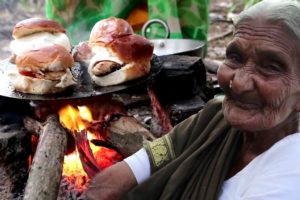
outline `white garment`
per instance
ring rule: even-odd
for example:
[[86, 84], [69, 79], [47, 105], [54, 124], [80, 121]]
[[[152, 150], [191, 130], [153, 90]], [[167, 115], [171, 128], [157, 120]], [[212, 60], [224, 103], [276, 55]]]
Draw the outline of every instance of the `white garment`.
[[220, 195], [219, 200], [300, 200], [300, 133], [296, 133], [288, 136], [276, 143], [269, 149], [254, 159], [243, 169], [234, 176], [224, 182]]
[[128, 164], [136, 179], [138, 184], [142, 183], [144, 181], [149, 178], [151, 174], [149, 157], [148, 156], [145, 149], [143, 148], [142, 148], [134, 154], [124, 159], [124, 161]]

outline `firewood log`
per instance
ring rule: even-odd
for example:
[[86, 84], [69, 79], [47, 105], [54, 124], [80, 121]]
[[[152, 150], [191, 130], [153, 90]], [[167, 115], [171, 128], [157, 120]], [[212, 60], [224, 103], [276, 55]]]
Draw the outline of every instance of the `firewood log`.
[[108, 134], [106, 138], [107, 142], [109, 143], [116, 149], [125, 157], [129, 156], [136, 152], [137, 151], [143, 146], [143, 142], [146, 140], [151, 140], [155, 139], [155, 138], [151, 132], [150, 132], [139, 123], [134, 117], [126, 116], [122, 116], [118, 119], [110, 122], [108, 128]]
[[66, 132], [59, 122], [57, 116], [53, 115], [48, 117], [47, 122], [40, 136], [39, 141], [36, 152], [34, 156], [32, 165], [29, 173], [29, 177], [25, 189], [24, 200], [56, 200], [57, 198], [59, 186], [62, 174], [63, 165], [63, 161], [66, 149], [67, 143]]

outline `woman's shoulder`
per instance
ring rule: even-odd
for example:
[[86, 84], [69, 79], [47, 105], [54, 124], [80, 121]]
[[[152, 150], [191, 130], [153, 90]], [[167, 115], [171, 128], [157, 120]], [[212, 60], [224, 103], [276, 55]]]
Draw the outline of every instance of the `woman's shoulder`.
[[[289, 163], [296, 163], [300, 165], [300, 158], [299, 160], [300, 154], [300, 133], [295, 133], [290, 135], [289, 135], [282, 139], [276, 143], [269, 149], [261, 155], [267, 163], [268, 162], [273, 163], [273, 165], [281, 165], [283, 166]], [[300, 167], [299, 169], [299, 175], [300, 173]]]
[[208, 109], [212, 108], [221, 109], [222, 107], [223, 98], [221, 97], [216, 97], [218, 98], [214, 98], [208, 101], [204, 107], [203, 109]]

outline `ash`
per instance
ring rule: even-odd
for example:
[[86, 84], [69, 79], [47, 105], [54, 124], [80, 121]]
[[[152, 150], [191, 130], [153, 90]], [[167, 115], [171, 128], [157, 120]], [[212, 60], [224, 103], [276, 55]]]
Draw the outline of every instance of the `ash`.
[[62, 176], [61, 182], [60, 185], [59, 192], [57, 200], [85, 200], [84, 193], [84, 192], [87, 188], [88, 183], [89, 179], [88, 180], [87, 176], [76, 175], [72, 176]]
[[127, 114], [136, 118], [140, 123], [144, 125], [144, 127], [150, 130], [151, 126], [152, 114], [151, 108], [148, 106], [140, 106], [142, 107], [134, 108], [130, 108], [127, 110]]

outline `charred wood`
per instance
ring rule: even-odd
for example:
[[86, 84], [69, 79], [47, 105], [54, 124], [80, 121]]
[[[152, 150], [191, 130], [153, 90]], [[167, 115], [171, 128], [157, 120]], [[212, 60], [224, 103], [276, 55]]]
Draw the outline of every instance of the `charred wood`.
[[197, 113], [198, 112], [202, 109], [205, 104], [205, 103], [200, 96], [195, 96], [195, 97], [190, 99], [177, 101], [169, 105], [167, 109], [171, 117], [171, 120], [173, 124], [177, 124], [179, 123], [193, 114]]
[[145, 90], [145, 93], [118, 93], [113, 95], [113, 99], [115, 99], [123, 103], [126, 108], [130, 108], [140, 106], [149, 105], [150, 100], [148, 95]]
[[151, 100], [151, 106], [153, 115], [152, 122], [152, 129], [158, 138], [165, 134], [169, 132], [172, 128], [173, 127], [171, 123], [170, 117], [168, 113], [165, 108], [160, 102], [155, 91], [154, 90], [153, 86], [149, 84], [148, 87], [148, 93]]
[[90, 146], [89, 143], [87, 136], [87, 130], [83, 130], [74, 134], [75, 136], [76, 145], [79, 155], [82, 165], [82, 166], [89, 177], [91, 178], [93, 177], [102, 170], [97, 164], [97, 161], [96, 161]]
[[24, 117], [23, 121], [24, 125], [24, 126], [27, 130], [29, 132], [33, 134], [40, 135], [42, 134], [43, 130], [43, 125], [42, 123], [37, 121], [32, 118], [28, 117]]
[[129, 116], [133, 116], [135, 118], [146, 128], [152, 132], [150, 129], [151, 125], [152, 113], [151, 108], [148, 106], [140, 106], [142, 107], [132, 108], [128, 109], [127, 112]]

